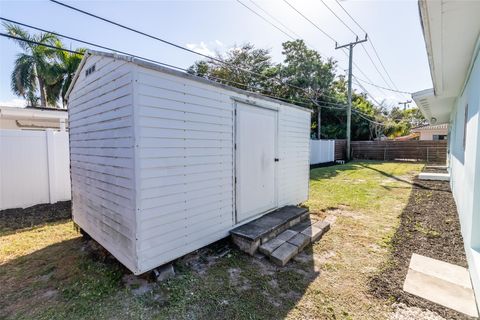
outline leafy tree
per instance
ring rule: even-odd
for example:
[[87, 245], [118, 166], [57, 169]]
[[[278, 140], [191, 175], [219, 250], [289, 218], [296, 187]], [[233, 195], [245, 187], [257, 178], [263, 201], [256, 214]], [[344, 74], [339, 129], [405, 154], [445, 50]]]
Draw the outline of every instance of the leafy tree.
[[[336, 62], [331, 58], [324, 59], [317, 51], [308, 48], [302, 40], [296, 40], [282, 43], [284, 60], [280, 63], [274, 65], [268, 50], [257, 49], [251, 44], [247, 44], [229, 51], [223, 56], [218, 53], [217, 58], [223, 61], [228, 65], [214, 61], [198, 61], [188, 69], [190, 73], [232, 86], [273, 96], [314, 110], [312, 118], [312, 135], [321, 138], [330, 138], [341, 139], [346, 137], [346, 121], [347, 83], [344, 76], [336, 76]], [[392, 136], [399, 135], [409, 130], [414, 123], [423, 121], [419, 112], [409, 111], [405, 113], [394, 108], [390, 112], [383, 106], [377, 106], [368, 100], [366, 94], [353, 91], [352, 96], [352, 140], [371, 140], [386, 135]], [[250, 70], [260, 75], [255, 75], [242, 70]]]
[[[269, 50], [263, 49], [257, 49], [251, 44], [245, 44], [240, 47], [235, 47], [230, 50], [224, 55], [218, 54], [216, 58], [226, 63], [220, 63], [214, 60], [198, 61], [188, 69], [189, 73], [203, 77], [232, 86], [251, 91], [265, 92], [269, 92], [267, 82], [269, 82], [268, 78], [275, 75], [276, 71], [271, 61]], [[248, 70], [249, 72], [243, 70]]]
[[[13, 71], [11, 75], [11, 89], [17, 95], [23, 97], [29, 101], [31, 105], [36, 105], [38, 101], [37, 94], [37, 90], [40, 94], [40, 105], [44, 108], [47, 104], [47, 100], [51, 102], [53, 98], [48, 96], [47, 87], [47, 81], [51, 74], [51, 64], [56, 50], [39, 45], [15, 39], [14, 41], [19, 45], [23, 52], [17, 55]], [[24, 29], [14, 24], [4, 23], [4, 26], [8, 34], [13, 36], [47, 45], [54, 45], [58, 39], [55, 35], [48, 33], [42, 33], [33, 35]]]
[[404, 110], [399, 107], [393, 107], [387, 114], [388, 119], [387, 124], [385, 131], [385, 135], [391, 138], [408, 135], [413, 128], [427, 124], [426, 120], [418, 108], [415, 108]]

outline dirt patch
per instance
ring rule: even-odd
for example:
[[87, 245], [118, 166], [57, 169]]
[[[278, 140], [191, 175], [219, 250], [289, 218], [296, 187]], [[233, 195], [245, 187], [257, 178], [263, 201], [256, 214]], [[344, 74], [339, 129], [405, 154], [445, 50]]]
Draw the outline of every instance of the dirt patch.
[[[465, 267], [467, 265], [456, 207], [450, 190], [449, 183], [444, 181], [429, 181], [414, 179], [413, 188], [407, 204], [400, 217], [400, 225], [389, 244], [392, 251], [391, 258], [377, 275], [373, 276], [370, 282], [370, 290], [375, 296], [393, 300], [405, 304], [409, 307], [417, 307], [435, 312], [448, 319], [469, 319], [464, 315], [407, 293], [402, 290], [412, 253], [415, 253]], [[427, 316], [428, 320], [436, 318]]]
[[30, 207], [24, 209], [20, 208], [1, 210], [0, 213], [0, 232], [5, 233], [12, 232], [20, 229], [29, 228], [54, 222], [66, 220], [71, 218], [71, 201], [66, 201], [62, 202], [58, 202], [54, 204], [41, 204]]
[[418, 320], [443, 320], [445, 319], [436, 313], [429, 310], [424, 310], [420, 308], [416, 307], [409, 307], [404, 304], [400, 303], [394, 305], [395, 309], [395, 313], [394, 311], [389, 318], [391, 320], [409, 320], [413, 319]]

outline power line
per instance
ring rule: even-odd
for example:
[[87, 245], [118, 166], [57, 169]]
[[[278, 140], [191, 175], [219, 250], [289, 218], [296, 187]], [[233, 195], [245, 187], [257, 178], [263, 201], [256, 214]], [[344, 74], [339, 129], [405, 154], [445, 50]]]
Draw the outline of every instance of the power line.
[[302, 90], [305, 94], [309, 94], [305, 88], [300, 87], [293, 85], [278, 78], [270, 77], [264, 75], [253, 71], [236, 66], [221, 59], [212, 57], [208, 55], [200, 53], [182, 46], [166, 40], [146, 33], [124, 25], [114, 21], [107, 19], [86, 11], [77, 8], [63, 3], [59, 1], [55, 0], [49, 0], [52, 2], [70, 9], [106, 22], [141, 35], [143, 35], [150, 38], [172, 46], [177, 48], [206, 58], [219, 63], [226, 65], [226, 66], [264, 78], [264, 79], [275, 80], [280, 83], [296, 89]]
[[312, 21], [301, 12], [298, 10], [286, 0], [283, 0], [286, 4], [300, 15], [305, 19], [323, 34], [327, 37], [334, 42], [336, 42], [336, 40]]
[[[67, 39], [74, 41], [92, 46], [106, 50], [126, 55], [130, 56], [155, 63], [168, 67], [185, 71], [185, 69], [169, 64], [161, 62], [151, 59], [139, 56], [134, 54], [104, 46], [69, 36], [30, 25], [6, 18], [0, 17], [0, 21], [1, 20], [16, 24], [29, 28], [39, 31], [48, 33]], [[64, 51], [69, 51], [69, 50], [61, 48]], [[20, 38], [21, 39], [26, 41], [26, 39]]]
[[[387, 76], [396, 90], [398, 90], [398, 88], [395, 84], [387, 70], [374, 45], [373, 41], [370, 36], [370, 43], [376, 56], [380, 63]], [[360, 29], [366, 33], [368, 32], [357, 22], [357, 21], [343, 6], [338, 0], [336, 0], [337, 3], [341, 8], [350, 18]]]
[[[14, 23], [40, 31], [50, 33], [60, 37], [108, 50], [130, 56], [172, 68], [188, 72], [188, 70], [180, 67], [154, 60], [104, 46], [65, 35], [40, 28], [5, 18], [0, 18], [0, 19], [9, 22]], [[252, 91], [244, 90], [246, 91], [281, 100], [292, 103], [296, 103], [310, 106], [310, 104], [305, 102], [293, 99], [289, 99], [263, 93], [259, 92], [257, 88], [249, 86], [245, 84], [240, 83], [230, 80], [211, 76], [206, 79], [214, 79], [231, 83], [234, 83], [248, 88], [252, 88], [257, 91]], [[61, 48], [54, 46], [18, 37], [3, 33], [0, 33], [1, 36], [42, 46], [57, 50], [83, 55], [82, 52]], [[345, 105], [324, 101], [316, 101], [310, 98], [311, 102], [317, 106], [333, 109], [345, 109]], [[286, 83], [288, 86], [300, 89], [309, 95], [304, 88], [291, 85]], [[353, 110], [355, 113], [363, 114], [357, 110]], [[319, 105], [319, 103], [327, 104], [330, 106]], [[233, 66], [234, 67], [241, 70], [239, 67]], [[54, 0], [50, 0], [53, 2], [58, 2]], [[220, 62], [224, 63], [221, 59]], [[323, 93], [322, 96], [326, 96]], [[251, 73], [255, 73], [250, 71]], [[369, 119], [365, 119], [370, 121]], [[271, 78], [265, 77], [271, 79]]]
[[[336, 12], [326, 4], [324, 0], [320, 0], [325, 7], [346, 27], [347, 28], [358, 38], [358, 34], [338, 15], [337, 16]], [[362, 47], [375, 69], [387, 86], [391, 86], [390, 85], [385, 78], [378, 68], [376, 64], [369, 53], [366, 49], [365, 45], [362, 42]], [[367, 37], [367, 32], [365, 32], [365, 37]], [[345, 10], [343, 7], [341, 8]]]
[[[317, 29], [331, 40], [336, 43], [338, 41], [323, 30], [316, 24], [307, 17], [301, 12], [292, 5], [286, 0], [283, 0], [287, 5], [301, 16]], [[362, 69], [354, 62], [353, 63], [353, 64], [358, 71], [366, 78], [370, 80], [372, 82]], [[345, 51], [341, 51], [347, 56], [348, 58], [348, 54]]]
[[362, 79], [357, 77], [356, 75], [353, 75], [356, 79], [360, 81], [373, 86], [376, 87], [387, 90], [394, 92], [400, 93], [403, 94], [407, 94], [411, 95], [411, 92], [404, 91], [398, 90], [396, 90], [392, 89], [377, 85]]
[[[377, 107], [381, 107], [381, 103], [379, 103], [373, 95], [362, 85], [357, 81], [356, 81], [357, 85], [363, 90], [364, 90], [366, 94], [370, 96], [370, 97], [377, 105]], [[354, 79], [356, 80], [356, 78]]]
[[[287, 26], [268, 12], [268, 11], [264, 9], [254, 1], [253, 0], [249, 0], [252, 4], [263, 12], [269, 17], [273, 20], [277, 22], [279, 24], [289, 32], [299, 39], [303, 38], [297, 34], [297, 33], [293, 31]], [[310, 47], [312, 47], [311, 45]]]
[[381, 77], [383, 81], [384, 81], [386, 85], [390, 87], [390, 85], [385, 78], [382, 73], [378, 68], [376, 64], [367, 50], [365, 46], [365, 45], [362, 44], [362, 47], [377, 72]]
[[364, 33], [368, 33], [352, 16], [350, 14], [341, 4], [338, 0], [336, 0], [337, 3], [343, 10], [353, 21]]
[[[58, 33], [9, 19], [0, 17], [1, 20], [7, 21], [13, 23], [36, 30], [56, 35], [63, 38], [72, 40], [81, 43], [108, 50], [114, 52], [130, 56], [164, 66], [180, 70], [188, 73], [187, 69], [140, 56], [108, 47]], [[250, 86], [246, 84], [227, 79], [212, 76], [208, 76], [207, 79], [211, 80], [213, 79], [218, 81], [216, 82], [225, 82], [237, 85], [243, 87], [253, 89], [258, 91], [244, 90], [248, 92], [255, 93], [287, 102], [292, 103], [301, 104], [305, 106], [312, 106], [309, 103], [294, 99], [290, 99], [259, 92], [258, 88]], [[60, 51], [64, 51], [81, 55], [84, 55], [84, 53], [38, 42], [18, 37], [3, 33], [0, 33], [0, 36], [2, 36], [29, 43], [53, 49]], [[333, 106], [329, 108], [339, 108], [334, 106], [341, 106], [340, 104], [323, 101], [318, 101], [322, 103], [333, 105]], [[200, 77], [195, 75], [193, 76]]]
[[52, 45], [50, 45], [35, 41], [18, 37], [4, 33], [0, 33], [0, 37], [1, 36], [9, 38], [16, 40], [23, 41], [28, 43], [37, 45], [53, 49], [58, 50], [64, 51], [75, 54], [83, 55], [83, 53], [81, 52], [76, 51], [67, 49], [60, 48]]
[[[338, 20], [347, 28], [356, 36], [359, 37], [357, 33], [348, 26], [348, 24], [347, 24], [326, 4], [324, 0], [320, 0], [323, 4]], [[365, 34], [367, 34], [366, 31]]]
[[259, 17], [266, 22], [293, 40], [295, 40], [296, 39], [289, 34], [287, 33], [286, 32], [275, 25], [259, 14], [248, 6], [239, 0], [236, 0], [237, 2]]

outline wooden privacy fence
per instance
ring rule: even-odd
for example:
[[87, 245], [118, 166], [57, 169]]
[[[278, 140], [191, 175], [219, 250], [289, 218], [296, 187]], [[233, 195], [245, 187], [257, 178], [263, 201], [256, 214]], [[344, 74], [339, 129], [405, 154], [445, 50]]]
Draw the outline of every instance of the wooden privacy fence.
[[440, 140], [438, 141], [351, 141], [351, 153], [353, 159], [386, 160], [417, 161], [439, 164], [445, 164], [447, 156], [447, 140]]
[[346, 158], [346, 140], [342, 139], [339, 139], [335, 140], [335, 161], [340, 160], [345, 160]]

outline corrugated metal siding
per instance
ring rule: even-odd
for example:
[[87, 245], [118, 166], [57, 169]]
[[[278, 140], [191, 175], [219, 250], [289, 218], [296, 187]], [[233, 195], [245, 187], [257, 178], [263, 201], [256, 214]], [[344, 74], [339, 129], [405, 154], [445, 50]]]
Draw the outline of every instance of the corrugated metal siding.
[[[99, 56], [91, 56], [87, 60], [69, 98], [69, 117], [73, 216], [75, 222], [130, 269], [136, 270], [135, 233], [134, 150], [133, 117], [133, 76], [132, 72], [133, 66], [125, 61]], [[87, 77], [84, 72], [95, 64], [95, 71]]]
[[217, 88], [143, 68], [137, 66], [136, 83], [136, 114], [138, 122], [139, 147], [138, 151], [139, 183], [138, 241], [137, 246], [140, 269], [147, 270], [197, 249], [225, 236], [233, 224], [233, 103], [230, 97]]

